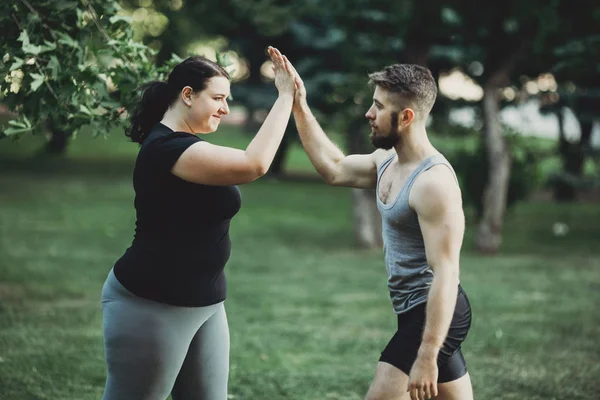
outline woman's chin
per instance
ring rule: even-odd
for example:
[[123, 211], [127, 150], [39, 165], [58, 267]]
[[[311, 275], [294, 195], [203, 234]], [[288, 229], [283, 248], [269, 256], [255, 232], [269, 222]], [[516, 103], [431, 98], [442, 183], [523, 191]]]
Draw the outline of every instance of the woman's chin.
[[202, 134], [209, 134], [214, 132], [218, 129], [219, 123], [212, 123], [208, 125], [210, 126], [206, 126], [201, 129], [200, 129], [195, 133]]

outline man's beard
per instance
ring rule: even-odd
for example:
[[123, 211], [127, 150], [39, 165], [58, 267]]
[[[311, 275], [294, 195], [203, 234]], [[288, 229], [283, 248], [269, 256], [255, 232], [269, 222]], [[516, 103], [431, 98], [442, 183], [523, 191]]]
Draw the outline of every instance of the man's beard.
[[393, 148], [397, 145], [400, 140], [400, 136], [398, 132], [398, 112], [392, 112], [391, 117], [390, 131], [385, 135], [381, 135], [374, 132], [371, 133], [370, 138], [372, 144], [375, 148], [379, 148], [387, 150]]

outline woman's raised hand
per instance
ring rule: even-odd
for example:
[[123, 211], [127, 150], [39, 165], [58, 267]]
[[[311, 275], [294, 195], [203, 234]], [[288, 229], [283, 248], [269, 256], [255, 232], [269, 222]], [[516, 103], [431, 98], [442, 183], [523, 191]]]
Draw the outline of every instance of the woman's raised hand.
[[268, 53], [274, 66], [273, 67], [275, 74], [275, 85], [280, 94], [289, 94], [294, 95], [295, 91], [295, 80], [294, 82], [295, 74], [293, 68], [287, 59], [277, 49], [270, 46], [268, 49]]

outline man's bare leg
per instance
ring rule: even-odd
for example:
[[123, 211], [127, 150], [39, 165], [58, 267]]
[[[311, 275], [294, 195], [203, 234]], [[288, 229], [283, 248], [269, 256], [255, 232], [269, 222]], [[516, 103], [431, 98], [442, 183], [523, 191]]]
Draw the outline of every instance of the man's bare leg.
[[473, 400], [473, 394], [471, 382], [469, 374], [467, 374], [456, 380], [449, 382], [438, 384], [438, 396], [434, 398], [437, 400]]
[[375, 376], [367, 394], [366, 400], [410, 400], [410, 396], [407, 390], [409, 377], [404, 372], [390, 364], [383, 362], [378, 362], [376, 369]]
[[[376, 369], [375, 376], [366, 396], [366, 400], [410, 400], [410, 395], [407, 390], [409, 377], [404, 372], [388, 363], [383, 362], [379, 362]], [[434, 400], [473, 400], [473, 393], [469, 373], [454, 381], [438, 384], [438, 395]]]

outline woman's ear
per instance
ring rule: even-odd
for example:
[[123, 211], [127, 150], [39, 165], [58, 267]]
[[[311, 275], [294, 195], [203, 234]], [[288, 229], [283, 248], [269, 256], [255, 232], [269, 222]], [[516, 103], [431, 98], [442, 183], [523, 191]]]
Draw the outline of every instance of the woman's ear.
[[186, 86], [182, 89], [181, 93], [181, 97], [185, 105], [190, 106], [191, 106], [192, 102], [191, 99], [193, 91], [193, 90], [190, 86]]

